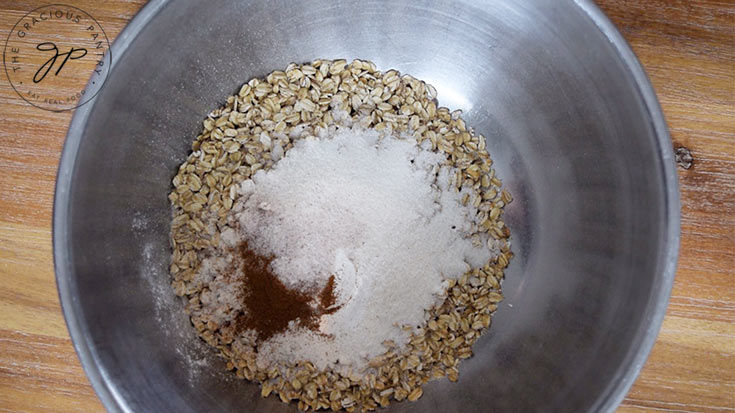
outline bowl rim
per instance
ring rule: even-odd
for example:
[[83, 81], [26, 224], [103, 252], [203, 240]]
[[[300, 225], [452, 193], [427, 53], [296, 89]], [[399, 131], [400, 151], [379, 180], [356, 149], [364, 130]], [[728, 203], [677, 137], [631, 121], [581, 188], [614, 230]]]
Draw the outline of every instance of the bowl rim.
[[[649, 315], [647, 322], [636, 332], [631, 346], [616, 374], [602, 391], [591, 411], [613, 411], [623, 400], [639, 374], [652, 349], [662, 325], [671, 293], [677, 265], [681, 234], [680, 223], [680, 197], [672, 143], [662, 110], [650, 81], [637, 57], [626, 40], [604, 13], [592, 0], [572, 0], [610, 42], [636, 85], [639, 96], [642, 100], [654, 131], [662, 161], [663, 186], [665, 190], [665, 205], [666, 225], [659, 287], [651, 295], [646, 311]], [[108, 411], [132, 411], [131, 407], [116, 387], [109, 372], [101, 366], [98, 352], [88, 333], [90, 327], [83, 321], [80, 304], [74, 293], [77, 284], [73, 274], [70, 251], [66, 242], [69, 230], [66, 218], [69, 211], [69, 197], [76, 158], [86, 123], [94, 107], [94, 98], [89, 103], [77, 108], [72, 118], [63, 147], [58, 167], [54, 197], [52, 231], [54, 266], [58, 292], [63, 313], [72, 342], [86, 374], [98, 397]], [[171, 0], [152, 0], [143, 6], [117, 37], [108, 52], [118, 57], [123, 55], [129, 46], [147, 24], [157, 16]], [[90, 80], [86, 88], [96, 94], [103, 85], [93, 85]], [[114, 69], [114, 61], [110, 70]]]

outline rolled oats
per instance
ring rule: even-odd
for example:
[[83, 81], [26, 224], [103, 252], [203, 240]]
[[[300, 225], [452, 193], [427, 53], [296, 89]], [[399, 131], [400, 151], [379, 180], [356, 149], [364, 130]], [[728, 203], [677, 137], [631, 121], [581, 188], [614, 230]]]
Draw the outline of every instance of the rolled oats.
[[[225, 105], [211, 112], [202, 124], [202, 130], [192, 145], [192, 151], [172, 180], [173, 188], [169, 196], [173, 211], [170, 240], [173, 250], [170, 268], [174, 293], [188, 298], [187, 310], [200, 337], [218, 350], [238, 377], [259, 382], [263, 398], [275, 393], [286, 404], [295, 399], [298, 409], [369, 410], [388, 406], [392, 400], [416, 400], [423, 395], [422, 385], [432, 379], [444, 377], [455, 383], [459, 378], [458, 361], [472, 357], [472, 345], [491, 324], [491, 316], [502, 298], [500, 283], [511, 256], [509, 232], [502, 220], [502, 208], [513, 199], [495, 175], [483, 136], [468, 128], [459, 111], [437, 106], [435, 87], [391, 69], [382, 73], [369, 61], [315, 60], [306, 64], [291, 64], [283, 71], [274, 71], [263, 79], [252, 79], [241, 87], [236, 95], [228, 98]], [[253, 344], [234, 339], [230, 330], [209, 320], [199, 310], [209, 288], [195, 276], [205, 251], [219, 243], [219, 234], [228, 227], [227, 217], [237, 196], [237, 185], [260, 169], [268, 169], [307, 132], [315, 134], [335, 123], [335, 107], [348, 111], [352, 121], [386, 134], [404, 132], [413, 134], [419, 143], [427, 140], [433, 150], [446, 154], [447, 162], [461, 171], [452, 179], [456, 188], [466, 188], [461, 201], [479, 208], [476, 231], [489, 233], [500, 244], [500, 254], [481, 268], [471, 270], [457, 280], [448, 279], [444, 303], [426, 311], [426, 322], [417, 328], [404, 326], [412, 335], [403, 349], [388, 341], [383, 355], [370, 361], [367, 374], [348, 377], [336, 371], [318, 371], [310, 362], [262, 369], [256, 362]]]

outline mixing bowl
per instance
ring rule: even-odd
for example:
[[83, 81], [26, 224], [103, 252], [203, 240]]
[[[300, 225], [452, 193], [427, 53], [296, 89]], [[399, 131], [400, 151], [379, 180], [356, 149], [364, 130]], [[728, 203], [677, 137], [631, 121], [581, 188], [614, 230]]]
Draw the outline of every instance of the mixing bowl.
[[583, 0], [399, 1], [348, 0], [272, 1], [151, 1], [134, 19], [112, 46], [113, 69], [94, 101], [78, 109], [71, 123], [58, 174], [54, 215], [54, 253], [59, 291], [69, 330], [84, 368], [100, 398], [110, 411], [206, 411], [277, 412], [296, 411], [273, 398], [261, 399], [257, 385], [235, 379], [216, 356], [197, 337], [169, 287], [169, 192], [174, 171], [185, 157], [205, 115], [251, 77], [315, 58], [371, 59], [382, 70], [394, 68], [436, 85], [441, 105], [462, 109], [467, 123], [485, 136], [498, 173], [516, 199], [505, 210], [516, 256], [506, 274], [505, 296], [488, 333], [475, 345], [475, 356], [461, 364], [459, 382], [432, 381], [418, 402], [391, 405], [389, 412], [460, 412], [606, 411], [617, 407], [645, 361], [660, 327], [673, 280], [679, 239], [679, 202], [672, 150], [663, 117], [647, 78], [625, 41], [592, 2]]

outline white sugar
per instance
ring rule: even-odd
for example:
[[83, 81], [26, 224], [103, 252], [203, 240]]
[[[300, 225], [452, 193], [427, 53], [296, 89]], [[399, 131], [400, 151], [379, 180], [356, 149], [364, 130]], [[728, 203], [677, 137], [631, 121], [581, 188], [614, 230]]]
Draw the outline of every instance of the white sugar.
[[367, 360], [385, 352], [384, 340], [392, 340], [400, 346], [405, 343], [408, 334], [398, 327], [406, 324], [415, 327], [424, 320], [424, 311], [439, 303], [445, 286], [442, 280], [459, 277], [471, 267], [483, 266], [497, 251], [489, 248], [485, 238], [475, 244], [467, 237], [478, 210], [460, 204], [460, 193], [448, 184], [456, 169], [443, 165], [445, 156], [418, 146], [414, 140], [389, 137], [380, 140], [377, 132], [356, 127], [341, 129], [324, 138], [308, 137], [300, 140], [268, 171], [261, 170], [240, 185], [240, 196], [234, 208], [240, 225], [239, 234], [222, 236], [228, 244], [244, 238], [257, 253], [276, 257], [272, 264], [273, 271], [288, 287], [305, 289], [322, 288], [334, 274], [338, 311], [320, 318], [320, 334], [308, 330], [292, 328], [259, 345], [259, 363], [309, 360], [320, 368], [361, 371]]

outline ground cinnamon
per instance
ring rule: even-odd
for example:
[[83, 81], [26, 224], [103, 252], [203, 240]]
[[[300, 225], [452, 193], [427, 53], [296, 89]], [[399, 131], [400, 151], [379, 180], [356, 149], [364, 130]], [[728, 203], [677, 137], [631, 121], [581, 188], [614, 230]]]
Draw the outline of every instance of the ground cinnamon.
[[323, 289], [320, 294], [320, 309], [323, 314], [331, 314], [335, 312], [341, 308], [341, 306], [335, 306], [336, 302], [336, 297], [334, 289], [335, 287], [335, 279], [334, 275], [331, 275], [326, 285]]
[[301, 327], [318, 331], [318, 318], [324, 314], [330, 314], [337, 310], [334, 306], [336, 299], [334, 292], [334, 277], [332, 276], [325, 287], [318, 295], [318, 303], [312, 304], [317, 298], [315, 294], [292, 289], [284, 285], [272, 271], [271, 266], [274, 257], [264, 257], [250, 249], [247, 242], [243, 242], [237, 249], [237, 257], [243, 277], [243, 291], [242, 296], [245, 312], [236, 319], [236, 327], [237, 331], [253, 330], [257, 333], [258, 341], [264, 341], [279, 333], [286, 331], [291, 322], [295, 322]]

